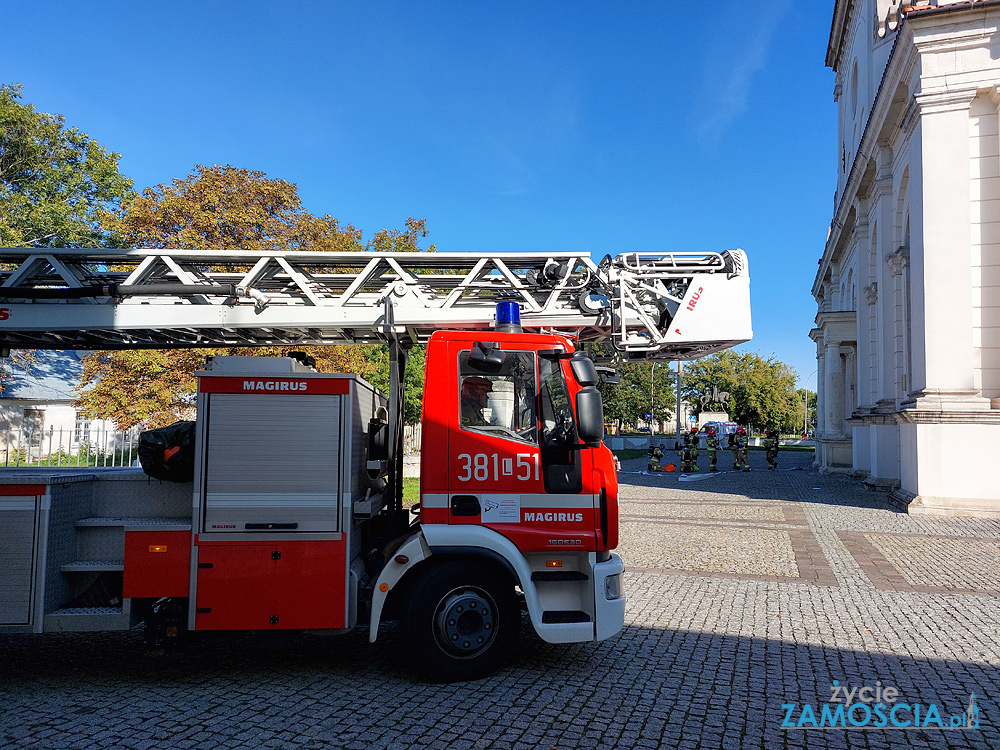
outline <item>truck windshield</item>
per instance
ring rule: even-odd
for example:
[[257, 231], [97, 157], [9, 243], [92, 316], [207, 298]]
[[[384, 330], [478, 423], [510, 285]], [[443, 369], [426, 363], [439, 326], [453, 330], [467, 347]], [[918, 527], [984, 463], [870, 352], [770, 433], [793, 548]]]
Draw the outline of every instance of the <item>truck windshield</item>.
[[540, 360], [540, 377], [541, 383], [540, 402], [542, 446], [546, 448], [563, 449], [578, 443], [573, 414], [568, 393], [559, 361], [546, 358]]
[[484, 373], [469, 365], [469, 352], [461, 352], [459, 359], [459, 383], [460, 423], [463, 430], [485, 433], [537, 444], [538, 434], [536, 407], [537, 397], [535, 354], [530, 352], [505, 351], [503, 365], [498, 373]]

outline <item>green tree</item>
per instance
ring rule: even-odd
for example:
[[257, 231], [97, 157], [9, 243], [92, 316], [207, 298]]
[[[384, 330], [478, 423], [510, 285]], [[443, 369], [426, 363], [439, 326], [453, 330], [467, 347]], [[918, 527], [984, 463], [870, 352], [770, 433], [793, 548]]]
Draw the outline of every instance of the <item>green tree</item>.
[[714, 387], [730, 393], [729, 412], [732, 420], [755, 429], [773, 428], [784, 432], [795, 431], [797, 422], [801, 424], [802, 405], [795, 389], [796, 374], [794, 369], [773, 357], [765, 358], [758, 354], [726, 350], [689, 364], [685, 369], [682, 384], [682, 394], [694, 407], [696, 412], [700, 411], [699, 397]]
[[[37, 112], [33, 106], [22, 102], [22, 85], [0, 85], [0, 246], [19, 247], [80, 246], [114, 246], [120, 239], [100, 225], [101, 212], [115, 210], [134, 194], [132, 182], [118, 172], [119, 154], [109, 152], [78, 129], [66, 126], [63, 116]], [[10, 365], [29, 371], [34, 357], [30, 350], [13, 350], [9, 364], [0, 366], [0, 390], [10, 378]]]
[[127, 203], [121, 212], [103, 214], [104, 225], [122, 237], [127, 245], [141, 247], [171, 247], [217, 251], [246, 250], [257, 252], [276, 252], [296, 250], [343, 251], [362, 250], [361, 231], [350, 225], [342, 226], [331, 216], [315, 217], [303, 208], [295, 185], [284, 180], [268, 178], [264, 173], [227, 165], [209, 167], [198, 165], [188, 177], [146, 189]]
[[[410, 350], [404, 381], [404, 396], [403, 411], [404, 421], [408, 424], [415, 424], [421, 420], [422, 414], [426, 348], [422, 346], [416, 346]], [[369, 351], [369, 374], [364, 376], [369, 382], [384, 393], [389, 393], [389, 365], [388, 348], [382, 346], [362, 347]]]
[[634, 428], [641, 421], [646, 423], [649, 413], [659, 425], [662, 432], [665, 422], [673, 412], [675, 395], [673, 384], [673, 377], [665, 363], [633, 362], [620, 364], [617, 369], [621, 379], [619, 384], [612, 385], [603, 383], [599, 385], [603, 400], [605, 421], [618, 423], [619, 428], [626, 426]]
[[[382, 229], [375, 233], [366, 246], [367, 250], [380, 253], [397, 252], [424, 252], [417, 243], [422, 239], [428, 236], [429, 232], [426, 228], [426, 219], [417, 219], [410, 217], [405, 220], [405, 230], [394, 230]], [[436, 252], [436, 246], [432, 243], [425, 252]]]
[[[169, 424], [179, 419], [193, 419], [196, 393], [196, 371], [204, 369], [207, 356], [286, 356], [294, 351], [303, 351], [303, 347], [271, 347], [255, 348], [234, 347], [199, 349], [97, 351], [85, 358], [76, 404], [92, 417], [111, 419], [120, 430], [135, 426], [156, 427]], [[381, 347], [345, 347], [325, 346], [306, 348], [307, 353], [316, 358], [317, 369], [323, 372], [355, 372], [371, 382], [379, 376], [378, 364], [372, 357]]]
[[[419, 249], [417, 242], [427, 235], [424, 219], [407, 219], [405, 230], [379, 230], [365, 246], [361, 231], [329, 216], [316, 217], [303, 209], [295, 184], [269, 178], [263, 173], [229, 166], [197, 167], [188, 177], [142, 191], [117, 214], [104, 215], [105, 225], [131, 246], [174, 247], [221, 251], [247, 249], [259, 252], [279, 252], [293, 250], [360, 251], [375, 245], [400, 251]], [[294, 348], [314, 357], [320, 371], [355, 372], [382, 389], [388, 386], [388, 358], [383, 346], [315, 346], [297, 347], [127, 351], [99, 351], [86, 360], [78, 403], [90, 416], [111, 419], [121, 428], [135, 425], [156, 426], [189, 416], [196, 389], [194, 373], [209, 355], [284, 355]], [[422, 355], [417, 353], [408, 369], [405, 414], [409, 422], [419, 420], [423, 378]]]
[[120, 174], [118, 168], [119, 154], [110, 152], [77, 128], [67, 127], [63, 116], [38, 112], [32, 105], [22, 103], [22, 85], [5, 85], [0, 88], [0, 246], [41, 247], [91, 247], [114, 246], [121, 241], [110, 228], [101, 224], [102, 214], [116, 211], [134, 195], [133, 182]]

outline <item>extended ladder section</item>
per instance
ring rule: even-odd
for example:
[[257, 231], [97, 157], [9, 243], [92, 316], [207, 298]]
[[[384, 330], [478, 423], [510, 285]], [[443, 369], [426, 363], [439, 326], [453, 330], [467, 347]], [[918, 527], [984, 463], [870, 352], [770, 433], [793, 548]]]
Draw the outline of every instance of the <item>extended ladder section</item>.
[[693, 359], [751, 339], [748, 260], [740, 249], [713, 253], [624, 254], [595, 263], [585, 254], [511, 253], [437, 253], [219, 252], [177, 249], [68, 249], [0, 248], [0, 348], [106, 349], [378, 343], [385, 340], [388, 324], [396, 337], [422, 344], [438, 329], [489, 330], [494, 327], [497, 300], [516, 300], [526, 331], [558, 331], [584, 342], [609, 344], [625, 358]]

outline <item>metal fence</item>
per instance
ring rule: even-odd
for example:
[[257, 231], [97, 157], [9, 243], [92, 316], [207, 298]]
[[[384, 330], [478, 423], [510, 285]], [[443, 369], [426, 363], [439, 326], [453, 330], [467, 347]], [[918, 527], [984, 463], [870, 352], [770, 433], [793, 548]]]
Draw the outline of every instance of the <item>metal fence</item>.
[[[16, 430], [0, 431], [0, 465], [7, 467], [40, 467], [55, 466], [71, 468], [133, 466], [138, 459], [139, 427], [123, 431], [100, 427], [85, 430], [57, 428], [34, 428], [23, 427]], [[421, 442], [421, 425], [406, 425], [403, 437], [405, 454], [416, 454], [420, 452]]]
[[420, 452], [421, 446], [422, 428], [420, 424], [417, 424], [404, 426], [403, 436], [404, 454], [415, 454]]
[[138, 428], [122, 431], [103, 427], [95, 427], [84, 430], [52, 427], [32, 428], [23, 426], [15, 430], [0, 431], [0, 459], [4, 467], [39, 467], [43, 466], [78, 467], [83, 468], [97, 466], [105, 467], [130, 466], [138, 460]]

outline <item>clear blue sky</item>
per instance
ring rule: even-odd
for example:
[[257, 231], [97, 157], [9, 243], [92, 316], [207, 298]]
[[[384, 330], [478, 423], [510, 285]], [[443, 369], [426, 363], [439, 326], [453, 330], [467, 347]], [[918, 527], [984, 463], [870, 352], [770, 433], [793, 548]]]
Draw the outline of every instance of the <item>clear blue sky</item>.
[[624, 251], [717, 250], [742, 246], [750, 260], [755, 338], [743, 348], [786, 361], [814, 391], [815, 349], [808, 336], [816, 310], [810, 290], [832, 215], [836, 160], [833, 72], [823, 66], [834, 1], [697, 2], [307, 2], [31, 3], [0, 0], [6, 43], [0, 47], [0, 83], [24, 83], [24, 100], [66, 119], [121, 156], [121, 168], [140, 188], [187, 176], [196, 164], [233, 164], [296, 183], [308, 210], [354, 224], [368, 235], [381, 228], [402, 228], [406, 216], [427, 217], [431, 241], [442, 251], [588, 251], [597, 256]]

